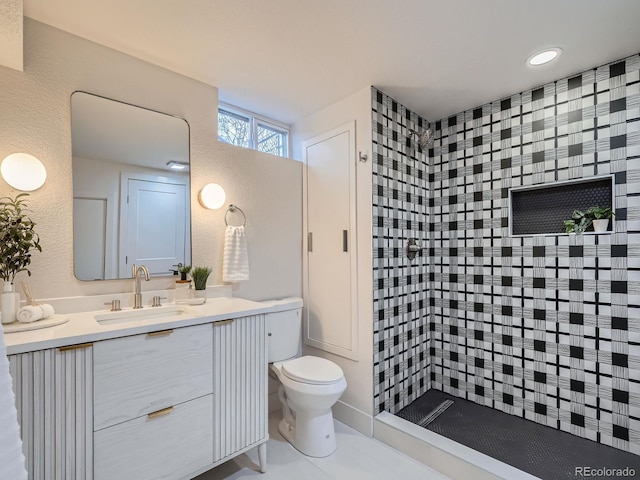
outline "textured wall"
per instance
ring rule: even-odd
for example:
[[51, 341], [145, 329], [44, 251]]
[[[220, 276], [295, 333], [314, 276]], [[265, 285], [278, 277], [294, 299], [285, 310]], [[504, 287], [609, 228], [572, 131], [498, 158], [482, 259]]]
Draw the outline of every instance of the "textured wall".
[[[640, 454], [640, 201], [640, 56], [635, 56], [455, 115], [436, 123], [437, 137], [429, 172], [431, 227], [430, 235], [431, 377], [432, 387], [485, 405], [600, 442]], [[557, 235], [511, 238], [508, 232], [508, 188], [609, 174], [615, 175], [616, 233], [604, 235]]]
[[405, 252], [407, 240], [414, 237], [419, 245], [427, 247], [429, 230], [428, 201], [429, 197], [427, 155], [417, 150], [415, 143], [408, 138], [410, 128], [420, 132], [427, 126], [427, 122], [377, 89], [372, 87], [373, 175], [373, 271], [374, 377], [374, 412], [387, 411], [395, 413], [429, 389], [429, 335], [428, 312], [429, 304], [428, 249], [412, 260], [408, 259]]
[[[259, 299], [301, 294], [301, 166], [298, 162], [219, 143], [217, 139], [217, 89], [34, 21], [25, 18], [25, 72], [20, 72], [0, 67], [0, 158], [17, 151], [32, 153], [44, 163], [48, 173], [47, 183], [28, 199], [42, 241], [43, 253], [33, 255], [31, 282], [37, 295], [44, 298], [131, 291], [131, 281], [81, 282], [74, 278], [72, 266], [72, 196], [70, 95], [78, 89], [184, 118], [189, 123], [192, 169], [192, 228], [193, 264], [210, 264], [214, 269], [210, 284], [221, 283], [221, 263], [225, 210], [206, 211], [197, 203], [197, 192], [205, 183], [214, 182], [221, 184], [227, 192], [227, 202], [239, 205], [246, 213], [252, 279], [237, 286], [234, 293], [248, 298]], [[172, 281], [165, 279], [154, 279], [145, 289], [172, 287]], [[0, 197], [17, 193], [0, 180]]]

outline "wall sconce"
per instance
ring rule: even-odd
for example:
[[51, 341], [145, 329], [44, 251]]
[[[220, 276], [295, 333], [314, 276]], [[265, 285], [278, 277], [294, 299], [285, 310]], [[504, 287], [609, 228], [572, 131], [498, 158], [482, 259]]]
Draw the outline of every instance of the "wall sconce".
[[209, 183], [202, 188], [199, 193], [198, 198], [200, 203], [204, 208], [211, 209], [217, 209], [221, 208], [224, 204], [226, 199], [225, 191], [220, 185], [213, 183]]
[[4, 158], [0, 166], [0, 173], [7, 184], [17, 190], [26, 191], [33, 191], [38, 189], [45, 183], [46, 177], [46, 169], [40, 160], [30, 154], [22, 153], [13, 153]]

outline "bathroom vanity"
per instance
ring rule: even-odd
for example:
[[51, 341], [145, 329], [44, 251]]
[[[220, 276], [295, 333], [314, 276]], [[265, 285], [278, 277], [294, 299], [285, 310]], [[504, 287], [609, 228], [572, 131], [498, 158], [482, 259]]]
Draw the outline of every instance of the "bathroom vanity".
[[175, 479], [192, 478], [254, 447], [259, 447], [260, 470], [266, 470], [266, 442], [268, 438], [267, 363], [265, 312], [277, 311], [278, 307], [235, 298], [215, 298], [200, 306], [160, 310], [145, 307], [145, 315], [129, 316], [140, 312], [126, 310], [121, 313], [91, 312], [68, 314], [69, 322], [59, 327], [5, 335], [29, 478], [36, 479]]

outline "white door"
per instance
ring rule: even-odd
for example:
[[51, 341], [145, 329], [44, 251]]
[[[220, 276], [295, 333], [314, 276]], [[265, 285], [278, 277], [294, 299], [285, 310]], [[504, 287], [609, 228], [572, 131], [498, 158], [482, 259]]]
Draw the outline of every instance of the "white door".
[[162, 276], [170, 275], [170, 271], [173, 265], [186, 262], [185, 241], [186, 233], [186, 206], [187, 196], [186, 185], [128, 178], [126, 184], [126, 232], [124, 237], [120, 277], [127, 278], [131, 276], [131, 264], [147, 266], [151, 275]]
[[333, 130], [304, 143], [305, 161], [305, 177], [304, 185], [306, 242], [305, 301], [305, 343], [314, 347], [349, 358], [357, 359], [357, 323], [356, 298], [357, 286], [355, 245], [355, 121]]
[[81, 280], [105, 280], [106, 247], [107, 198], [95, 198], [75, 197], [73, 208], [74, 220], [73, 224], [74, 230], [74, 271], [77, 278]]

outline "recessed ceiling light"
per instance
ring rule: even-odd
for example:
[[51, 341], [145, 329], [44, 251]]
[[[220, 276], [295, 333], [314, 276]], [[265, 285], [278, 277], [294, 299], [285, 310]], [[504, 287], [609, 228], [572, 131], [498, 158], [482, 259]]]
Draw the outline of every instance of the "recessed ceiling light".
[[562, 49], [556, 48], [551, 48], [537, 53], [528, 58], [527, 62], [529, 65], [536, 66], [542, 65], [552, 61], [560, 55]]
[[188, 167], [188, 163], [174, 161], [170, 161], [166, 164], [170, 169], [177, 170], [184, 170]]

